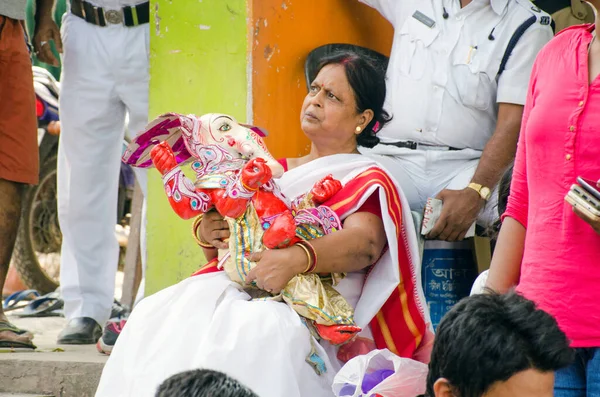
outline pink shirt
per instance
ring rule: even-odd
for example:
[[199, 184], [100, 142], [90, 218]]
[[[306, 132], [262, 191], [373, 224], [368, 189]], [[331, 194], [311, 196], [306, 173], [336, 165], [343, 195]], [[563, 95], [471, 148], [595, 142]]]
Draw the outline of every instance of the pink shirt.
[[556, 318], [561, 328], [571, 340], [573, 347], [600, 347], [600, 236], [586, 223], [573, 213], [570, 205], [563, 200], [578, 176], [596, 180], [600, 179], [600, 78], [588, 84], [588, 47], [592, 38], [593, 26], [587, 25], [564, 30], [539, 53], [533, 69], [524, 114], [508, 206], [505, 216], [510, 216], [526, 227], [526, 240], [518, 290]]

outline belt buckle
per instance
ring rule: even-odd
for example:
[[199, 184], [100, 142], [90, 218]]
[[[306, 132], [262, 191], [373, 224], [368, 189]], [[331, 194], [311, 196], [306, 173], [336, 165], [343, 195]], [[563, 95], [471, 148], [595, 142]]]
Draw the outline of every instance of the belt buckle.
[[122, 12], [122, 10], [106, 10], [104, 13], [105, 19], [108, 23], [113, 24], [123, 24], [123, 20], [124, 20]]

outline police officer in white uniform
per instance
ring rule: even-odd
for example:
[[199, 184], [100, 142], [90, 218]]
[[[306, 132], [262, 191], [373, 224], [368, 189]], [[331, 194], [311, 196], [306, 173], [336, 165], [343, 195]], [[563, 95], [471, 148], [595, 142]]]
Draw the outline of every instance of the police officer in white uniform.
[[[65, 305], [65, 313], [69, 323], [59, 336], [58, 343], [69, 344], [93, 344], [101, 335], [101, 325], [109, 319], [114, 295], [115, 276], [118, 263], [119, 248], [115, 235], [118, 189], [125, 116], [129, 115], [128, 133], [133, 136], [147, 124], [149, 71], [149, 4], [134, 0], [70, 0], [70, 10], [64, 16], [62, 30], [64, 48], [60, 105], [62, 129], [58, 157], [58, 203], [59, 219], [63, 237], [61, 257], [61, 290]], [[146, 175], [136, 170], [136, 178], [145, 192]]]
[[360, 0], [379, 11], [395, 28], [393, 44], [387, 75], [388, 83], [386, 108], [394, 117], [378, 135], [382, 143], [364, 153], [373, 156], [391, 172], [401, 185], [413, 210], [421, 210], [429, 197], [438, 197], [444, 201], [442, 215], [427, 237], [450, 241], [461, 240], [474, 221], [487, 226], [497, 218], [494, 189], [504, 171], [514, 157], [531, 69], [537, 53], [553, 36], [550, 17], [527, 0]]

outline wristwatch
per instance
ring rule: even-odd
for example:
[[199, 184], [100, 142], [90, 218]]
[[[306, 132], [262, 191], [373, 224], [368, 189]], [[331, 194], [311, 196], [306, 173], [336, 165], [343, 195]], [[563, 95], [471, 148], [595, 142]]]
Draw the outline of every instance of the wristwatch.
[[477, 192], [480, 196], [483, 199], [487, 201], [490, 197], [491, 196], [491, 192], [490, 188], [483, 186], [480, 184], [474, 183], [470, 183], [467, 188], [470, 188]]

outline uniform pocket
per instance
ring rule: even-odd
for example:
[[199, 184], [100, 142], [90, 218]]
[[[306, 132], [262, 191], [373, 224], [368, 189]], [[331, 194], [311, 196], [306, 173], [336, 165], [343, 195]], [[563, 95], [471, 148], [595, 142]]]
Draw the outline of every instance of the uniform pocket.
[[454, 50], [452, 73], [457, 86], [459, 98], [463, 105], [472, 108], [480, 110], [486, 110], [492, 105], [495, 98], [495, 82], [489, 74], [488, 67], [490, 63], [490, 59], [489, 55], [486, 51], [479, 49], [475, 46], [459, 46]]
[[435, 39], [439, 35], [439, 31], [435, 26], [430, 28], [421, 22], [412, 17], [408, 18], [400, 30], [397, 37], [399, 43], [398, 52], [400, 56], [398, 68], [399, 72], [413, 79], [418, 80], [423, 77], [426, 65], [429, 60], [429, 48]]

